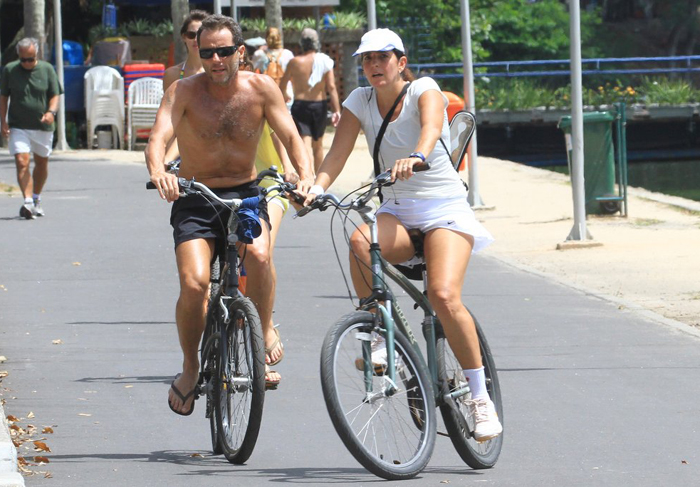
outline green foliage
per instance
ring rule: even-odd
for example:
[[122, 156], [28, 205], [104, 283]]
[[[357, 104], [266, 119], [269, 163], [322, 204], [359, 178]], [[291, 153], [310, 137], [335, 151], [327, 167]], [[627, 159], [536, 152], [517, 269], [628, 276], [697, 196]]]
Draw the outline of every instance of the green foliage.
[[700, 90], [694, 89], [688, 82], [678, 79], [674, 80], [666, 78], [653, 79], [645, 77], [638, 89], [642, 101], [647, 104], [672, 105], [679, 105], [700, 102]]
[[[366, 23], [366, 17], [364, 14], [355, 12], [335, 12], [334, 26], [339, 29], [362, 29]], [[283, 30], [288, 31], [300, 31], [307, 27], [315, 28], [316, 22], [314, 18], [309, 17], [300, 19], [296, 18], [283, 18]], [[266, 23], [264, 18], [243, 18], [239, 22], [243, 30], [254, 31], [264, 33], [267, 27]]]
[[155, 24], [145, 19], [135, 19], [120, 26], [118, 30], [119, 35], [127, 37], [133, 35], [142, 35], [146, 36], [150, 35], [160, 37], [172, 35], [173, 31], [173, 26], [171, 20], [165, 20], [157, 24]]
[[[533, 3], [523, 0], [472, 0], [472, 9], [482, 15], [490, 27], [487, 38], [483, 40], [483, 46], [493, 60], [511, 60], [564, 59], [569, 57], [569, 15], [563, 3], [557, 0], [543, 0]], [[595, 37], [595, 27], [601, 24], [600, 16], [583, 11], [581, 17], [581, 38], [584, 57], [595, 57], [600, 53], [592, 42]]]

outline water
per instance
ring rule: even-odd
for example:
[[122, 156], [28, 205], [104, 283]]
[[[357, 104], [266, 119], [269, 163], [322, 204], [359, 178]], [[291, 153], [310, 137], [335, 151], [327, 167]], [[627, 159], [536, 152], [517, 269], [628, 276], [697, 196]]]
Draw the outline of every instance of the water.
[[[639, 187], [652, 191], [682, 197], [700, 202], [700, 160], [689, 160], [687, 161], [656, 161], [634, 162], [628, 164], [628, 186]], [[568, 166], [544, 166], [543, 168], [568, 175]]]

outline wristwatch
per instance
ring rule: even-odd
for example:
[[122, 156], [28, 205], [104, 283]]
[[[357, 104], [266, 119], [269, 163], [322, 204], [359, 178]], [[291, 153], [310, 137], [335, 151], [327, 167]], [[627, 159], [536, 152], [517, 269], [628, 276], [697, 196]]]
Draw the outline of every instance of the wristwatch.
[[57, 115], [57, 111], [54, 111], [50, 110], [47, 112], [52, 114], [55, 119]]

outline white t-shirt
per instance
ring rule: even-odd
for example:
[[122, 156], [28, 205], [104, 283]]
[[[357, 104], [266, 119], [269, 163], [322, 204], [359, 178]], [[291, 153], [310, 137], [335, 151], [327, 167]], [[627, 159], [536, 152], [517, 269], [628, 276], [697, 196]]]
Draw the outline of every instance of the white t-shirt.
[[[402, 110], [397, 119], [389, 123], [382, 139], [379, 152], [380, 170], [392, 168], [396, 160], [406, 158], [414, 151], [421, 132], [418, 100], [423, 93], [430, 90], [436, 90], [441, 93], [446, 109], [448, 101], [433, 78], [423, 77], [411, 83], [404, 98]], [[416, 173], [406, 181], [397, 180], [395, 184], [383, 190], [384, 196], [390, 198], [405, 198], [422, 199], [466, 197], [465, 190], [458, 173], [456, 172], [442, 143], [438, 140], [432, 152], [426, 155], [426, 161], [431, 162], [431, 168], [427, 171]], [[367, 141], [370, 153], [373, 154], [375, 140], [383, 121], [377, 106], [376, 95], [372, 87], [361, 87], [354, 90], [343, 103], [344, 107], [350, 111], [359, 119]], [[449, 124], [445, 110], [441, 138], [450, 149]]]

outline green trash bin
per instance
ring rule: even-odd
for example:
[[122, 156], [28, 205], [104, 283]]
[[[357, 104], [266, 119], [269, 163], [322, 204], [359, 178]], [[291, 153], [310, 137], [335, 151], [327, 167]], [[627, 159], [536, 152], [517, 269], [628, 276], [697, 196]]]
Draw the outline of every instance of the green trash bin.
[[[615, 197], [615, 161], [612, 131], [612, 126], [615, 116], [609, 112], [587, 112], [583, 114], [585, 202], [586, 214], [608, 214], [617, 212], [619, 208], [619, 201], [601, 201], [597, 198]], [[571, 157], [572, 148], [571, 135], [571, 116], [561, 117], [558, 127], [564, 131], [566, 140], [568, 162], [570, 171], [572, 162]]]

